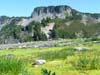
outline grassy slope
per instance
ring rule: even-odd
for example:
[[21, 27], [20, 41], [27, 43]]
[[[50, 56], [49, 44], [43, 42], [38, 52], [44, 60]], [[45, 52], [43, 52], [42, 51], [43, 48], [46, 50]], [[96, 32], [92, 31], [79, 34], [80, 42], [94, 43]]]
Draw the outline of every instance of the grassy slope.
[[[82, 24], [80, 19], [77, 20], [77, 19], [70, 20], [64, 19], [65, 20], [61, 19], [56, 19], [52, 21], [56, 23], [56, 24], [59, 28], [60, 29], [65, 30], [67, 32], [79, 32], [83, 30], [89, 34], [87, 35], [92, 35], [93, 37], [93, 34], [100, 31], [100, 23], [94, 23], [88, 22], [87, 25], [84, 25], [83, 22]], [[67, 22], [73, 22], [69, 25], [66, 25]]]
[[[75, 69], [75, 67], [70, 63], [72, 62], [76, 62], [77, 57], [78, 57], [82, 54], [92, 57], [95, 55], [98, 55], [99, 58], [100, 46], [96, 44], [87, 44], [84, 46], [90, 48], [90, 50], [88, 51], [78, 52], [74, 50], [74, 48], [75, 46], [60, 47], [48, 48], [42, 48], [26, 49], [17, 49], [15, 50], [13, 49], [0, 51], [0, 55], [14, 54], [17, 58], [21, 58], [24, 59], [26, 64], [27, 64], [26, 67], [28, 70], [36, 75], [41, 75], [41, 70], [42, 68], [46, 68], [52, 71], [57, 73], [57, 75], [67, 75], [65, 74], [72, 75], [80, 75], [80, 71]], [[47, 61], [47, 63], [43, 65], [41, 65], [35, 68], [32, 66], [33, 60], [37, 59], [41, 59], [39, 58], [46, 59]], [[100, 75], [100, 70], [89, 70], [85, 71], [87, 74], [88, 75]]]

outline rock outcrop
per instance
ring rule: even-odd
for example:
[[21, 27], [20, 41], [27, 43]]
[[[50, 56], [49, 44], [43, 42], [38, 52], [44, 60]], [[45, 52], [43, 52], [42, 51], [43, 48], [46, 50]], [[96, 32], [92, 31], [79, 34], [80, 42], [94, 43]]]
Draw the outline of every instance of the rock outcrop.
[[53, 6], [43, 7], [39, 7], [35, 8], [31, 16], [35, 21], [40, 21], [44, 18], [50, 17], [52, 19], [56, 17], [60, 18], [65, 19], [66, 15], [68, 16], [72, 16], [72, 10], [69, 6], [63, 5], [61, 6]]

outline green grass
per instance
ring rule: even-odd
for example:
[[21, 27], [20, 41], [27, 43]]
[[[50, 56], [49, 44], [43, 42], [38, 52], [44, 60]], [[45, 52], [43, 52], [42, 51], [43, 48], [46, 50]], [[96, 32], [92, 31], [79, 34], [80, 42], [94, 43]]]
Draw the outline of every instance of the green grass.
[[95, 69], [96, 70], [100, 69], [100, 56], [99, 55], [95, 55], [95, 54], [91, 56], [86, 54], [82, 54], [75, 60], [77, 61], [72, 62], [72, 64], [75, 68], [75, 69], [84, 71], [87, 70], [94, 70]]
[[24, 65], [22, 61], [22, 60], [17, 59], [13, 58], [7, 58], [3, 57], [5, 58], [0, 58], [0, 75], [17, 75], [24, 69]]
[[49, 61], [58, 60], [62, 59], [63, 60], [67, 58], [67, 56], [69, 56], [73, 54], [75, 50], [72, 48], [66, 48], [68, 49], [65, 48], [63, 49], [54, 51], [50, 51], [40, 52], [37, 57], [41, 58], [42, 59], [48, 60]]
[[[94, 44], [91, 42], [86, 42], [84, 45], [84, 41], [81, 41], [83, 45], [79, 45], [80, 43], [80, 41], [78, 40], [73, 40], [76, 44], [72, 46], [68, 46], [48, 48], [41, 48], [25, 49], [16, 49], [2, 50], [1, 49], [0, 54], [2, 57], [9, 54], [13, 54], [14, 55], [16, 59], [10, 59], [12, 60], [4, 59], [0, 59], [0, 63], [4, 65], [0, 65], [0, 75], [2, 74], [4, 75], [8, 75], [5, 73], [10, 72], [12, 73], [8, 74], [9, 75], [17, 75], [18, 73], [22, 75], [42, 75], [41, 73], [41, 69], [45, 68], [46, 69], [51, 70], [51, 71], [56, 73], [56, 75], [67, 75], [65, 74], [72, 75], [81, 75], [81, 72], [85, 72], [86, 74], [87, 75], [100, 75], [100, 45], [98, 44]], [[42, 65], [40, 65], [37, 67], [33, 67], [32, 64], [33, 64], [35, 59], [45, 59], [47, 61], [46, 64]], [[82, 51], [77, 51], [73, 49], [77, 46], [84, 47], [88, 47], [89, 49], [90, 50]], [[24, 69], [27, 69], [25, 70], [19, 69], [19, 67], [22, 67], [22, 69], [24, 65]], [[21, 60], [25, 63], [21, 64], [23, 63], [19, 60]], [[9, 63], [10, 67], [5, 67], [8, 66]], [[16, 62], [17, 61], [19, 62]], [[17, 74], [14, 74], [15, 73]]]

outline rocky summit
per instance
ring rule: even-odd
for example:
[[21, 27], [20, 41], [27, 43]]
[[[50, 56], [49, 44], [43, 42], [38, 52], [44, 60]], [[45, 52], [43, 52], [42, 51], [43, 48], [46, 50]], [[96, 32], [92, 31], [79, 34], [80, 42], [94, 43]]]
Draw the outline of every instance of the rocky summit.
[[68, 6], [63, 6], [65, 5], [61, 6], [53, 6], [43, 7], [39, 7], [35, 8], [31, 16], [35, 21], [40, 21], [44, 18], [51, 17], [49, 18], [54, 19], [56, 17], [60, 18], [65, 19], [66, 15], [69, 16], [70, 16], [72, 15], [71, 11], [72, 13], [72, 9]]

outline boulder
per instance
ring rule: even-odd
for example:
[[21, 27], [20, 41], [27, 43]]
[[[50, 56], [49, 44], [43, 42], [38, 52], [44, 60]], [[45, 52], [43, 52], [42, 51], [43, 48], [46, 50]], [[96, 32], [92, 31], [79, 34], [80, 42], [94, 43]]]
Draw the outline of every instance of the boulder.
[[75, 50], [80, 51], [84, 51], [90, 49], [86, 47], [76, 47]]
[[46, 63], [46, 60], [41, 60], [43, 59], [39, 60], [35, 60], [34, 62], [34, 65], [41, 65]]

